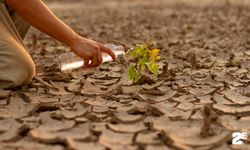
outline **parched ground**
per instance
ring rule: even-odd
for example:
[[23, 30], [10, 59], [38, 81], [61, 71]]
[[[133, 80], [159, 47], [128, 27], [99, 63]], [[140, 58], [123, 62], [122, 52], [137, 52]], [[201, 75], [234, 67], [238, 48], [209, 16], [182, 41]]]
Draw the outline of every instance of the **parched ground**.
[[97, 70], [76, 70], [68, 72], [60, 72], [58, 65], [58, 56], [62, 53], [70, 50], [66, 46], [33, 29], [25, 41], [37, 66], [37, 75], [33, 81], [27, 85], [10, 91], [0, 90], [0, 149], [7, 150], [65, 150], [69, 149], [82, 150], [164, 150], [172, 149], [191, 150], [230, 150], [250, 150], [250, 137], [244, 140], [245, 144], [238, 146], [232, 144], [232, 132], [237, 131], [250, 133], [250, 6], [247, 0], [224, 1], [206, 0], [202, 1], [194, 0], [181, 0], [177, 2], [173, 0], [82, 0], [48, 1], [49, 7], [62, 19], [80, 34], [104, 43], [110, 43], [123, 44], [127, 47], [131, 47], [135, 44], [155, 40], [157, 47], [161, 49], [162, 60], [159, 81], [153, 84], [131, 85], [128, 81], [126, 75], [126, 65], [115, 63], [104, 64]]

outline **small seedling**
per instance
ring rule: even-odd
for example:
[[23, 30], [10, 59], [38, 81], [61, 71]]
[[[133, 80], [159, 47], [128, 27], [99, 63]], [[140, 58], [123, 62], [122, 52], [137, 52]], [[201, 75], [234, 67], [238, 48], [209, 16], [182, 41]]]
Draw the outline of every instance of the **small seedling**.
[[159, 73], [159, 65], [158, 63], [161, 58], [159, 54], [160, 54], [160, 49], [150, 48], [152, 46], [145, 44], [138, 44], [133, 48], [129, 50], [126, 54], [130, 61], [128, 72], [129, 79], [134, 82], [132, 83], [135, 84], [141, 84], [144, 82], [157, 80], [157, 77]]

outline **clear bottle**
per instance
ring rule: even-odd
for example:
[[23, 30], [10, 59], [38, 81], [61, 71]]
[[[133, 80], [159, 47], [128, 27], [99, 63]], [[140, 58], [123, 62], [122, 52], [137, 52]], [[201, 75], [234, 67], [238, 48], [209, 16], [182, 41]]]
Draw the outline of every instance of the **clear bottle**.
[[[64, 71], [76, 69], [82, 67], [84, 64], [83, 59], [76, 55], [72, 52], [68, 52], [64, 53], [59, 56], [60, 66], [61, 71]], [[125, 55], [124, 47], [120, 45], [116, 45], [108, 43], [109, 44], [105, 44], [105, 46], [110, 48], [114, 52], [116, 57], [123, 56]], [[103, 61], [103, 63], [112, 61], [112, 57], [105, 53], [102, 53]]]

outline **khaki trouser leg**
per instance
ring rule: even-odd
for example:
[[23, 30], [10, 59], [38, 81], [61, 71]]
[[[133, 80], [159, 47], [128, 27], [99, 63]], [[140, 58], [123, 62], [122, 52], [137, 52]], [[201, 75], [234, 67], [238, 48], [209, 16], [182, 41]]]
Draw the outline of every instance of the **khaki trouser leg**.
[[26, 83], [32, 79], [35, 73], [35, 66], [33, 62], [22, 41], [29, 29], [29, 25], [24, 21], [16, 14], [11, 18], [4, 4], [0, 2], [0, 88], [10, 88], [18, 86]]
[[26, 22], [26, 21], [21, 18], [19, 14], [15, 13], [13, 17], [12, 18], [13, 21], [18, 32], [22, 39], [23, 39], [25, 38], [27, 34], [30, 29], [31, 25]]

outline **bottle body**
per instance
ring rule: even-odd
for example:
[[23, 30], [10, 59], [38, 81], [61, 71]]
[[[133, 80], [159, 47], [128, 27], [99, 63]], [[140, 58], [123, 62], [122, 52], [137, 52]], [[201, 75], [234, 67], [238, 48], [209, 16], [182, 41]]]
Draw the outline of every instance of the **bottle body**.
[[[76, 69], [81, 67], [85, 64], [84, 63], [83, 59], [76, 55], [72, 52], [67, 52], [65, 53], [64, 53], [59, 56], [60, 66], [61, 71], [64, 71]], [[116, 58], [117, 57], [121, 55], [125, 55], [124, 47], [119, 45], [118, 46], [113, 44], [105, 44], [105, 46], [110, 48], [115, 54]], [[103, 61], [103, 63], [112, 61], [112, 57], [105, 53], [102, 53]]]

